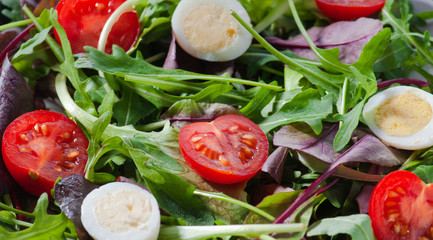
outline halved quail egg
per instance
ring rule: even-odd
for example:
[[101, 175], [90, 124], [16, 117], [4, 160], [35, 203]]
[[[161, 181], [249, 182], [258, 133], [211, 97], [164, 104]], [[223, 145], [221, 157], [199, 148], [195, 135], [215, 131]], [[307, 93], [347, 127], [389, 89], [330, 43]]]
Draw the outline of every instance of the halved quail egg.
[[370, 98], [363, 108], [363, 117], [367, 125], [377, 137], [381, 139], [386, 144], [400, 149], [413, 150], [423, 149], [433, 145], [433, 123], [432, 119], [433, 99], [433, 95], [419, 88], [408, 86], [395, 86], [379, 92]]
[[104, 239], [109, 240], [157, 240], [160, 227], [160, 211], [156, 200], [151, 193], [134, 184], [122, 182], [113, 182], [104, 185], [90, 192], [85, 198], [81, 207], [81, 219], [84, 227], [91, 236], [95, 239], [100, 240]]
[[236, 12], [245, 22], [250, 23], [250, 18], [244, 7], [237, 0], [181, 0], [173, 13], [171, 22], [173, 31], [177, 42], [186, 52], [195, 57], [203, 60], [212, 61], [226, 61], [234, 59], [243, 54], [251, 45], [252, 35], [231, 15], [231, 11]]

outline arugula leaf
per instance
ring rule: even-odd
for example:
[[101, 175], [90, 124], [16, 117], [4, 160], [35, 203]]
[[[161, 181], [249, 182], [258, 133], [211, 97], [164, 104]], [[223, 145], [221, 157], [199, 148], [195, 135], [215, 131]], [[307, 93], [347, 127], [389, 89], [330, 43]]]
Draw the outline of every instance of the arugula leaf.
[[394, 39], [399, 38], [403, 39], [405, 44], [408, 44], [412, 51], [412, 58], [409, 60], [415, 60], [415, 63], [410, 63], [405, 60], [403, 61], [407, 63], [404, 66], [416, 71], [420, 72], [422, 74], [424, 73], [421, 69], [425, 62], [426, 63], [433, 66], [433, 51], [431, 51], [431, 44], [433, 41], [430, 35], [427, 31], [422, 34], [412, 31], [410, 22], [413, 16], [410, 11], [409, 5], [409, 1], [405, 0], [398, 1], [399, 4], [400, 16], [395, 16], [393, 6], [398, 3], [394, 0], [390, 0], [386, 2], [385, 6], [382, 10], [382, 21], [386, 24], [390, 25], [394, 32], [393, 37]]
[[291, 123], [303, 121], [309, 124], [318, 135], [322, 130], [322, 120], [324, 119], [332, 113], [332, 100], [330, 96], [326, 96], [322, 98], [318, 90], [312, 89], [308, 89], [301, 92], [297, 90], [294, 90], [296, 95], [289, 101], [279, 108], [278, 111], [266, 118], [258, 124], [262, 130], [266, 133], [277, 127]]
[[371, 221], [369, 216], [365, 214], [354, 214], [356, 215], [345, 216], [341, 216], [333, 218], [329, 218], [323, 219], [313, 223], [309, 228], [307, 235], [309, 237], [313, 236], [324, 235], [335, 236], [339, 234], [347, 234], [351, 236], [353, 240], [374, 240], [375, 238], [371, 225]]
[[70, 233], [71, 237], [76, 236], [75, 228], [73, 222], [68, 219], [63, 212], [57, 215], [49, 215], [47, 212], [48, 202], [48, 195], [45, 193], [40, 196], [34, 211], [35, 216], [35, 220], [33, 224], [30, 228], [16, 232], [7, 232], [4, 228], [0, 227], [0, 238], [5, 239], [27, 240], [28, 239], [65, 239], [65, 233]]

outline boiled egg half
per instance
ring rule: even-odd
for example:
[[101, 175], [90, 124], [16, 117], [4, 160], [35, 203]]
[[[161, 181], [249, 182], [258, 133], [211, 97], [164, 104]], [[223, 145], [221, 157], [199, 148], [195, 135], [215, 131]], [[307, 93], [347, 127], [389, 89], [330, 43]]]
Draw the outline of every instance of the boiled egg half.
[[412, 150], [424, 149], [433, 145], [433, 95], [419, 88], [407, 86], [394, 86], [380, 92], [371, 97], [365, 105], [363, 111], [363, 117], [367, 125], [377, 137], [381, 139], [385, 144], [399, 149]]
[[236, 0], [181, 0], [177, 6], [172, 16], [171, 24], [177, 43], [181, 46], [184, 51], [197, 58], [209, 61], [228, 61], [236, 58], [243, 54], [251, 45], [252, 35], [231, 15], [231, 11], [236, 13], [246, 22], [250, 25], [250, 18], [244, 7]]
[[160, 227], [160, 211], [156, 200], [151, 193], [134, 184], [123, 182], [113, 182], [104, 185], [90, 192], [85, 198], [81, 207], [81, 219], [84, 227], [89, 234], [96, 240], [157, 240]]

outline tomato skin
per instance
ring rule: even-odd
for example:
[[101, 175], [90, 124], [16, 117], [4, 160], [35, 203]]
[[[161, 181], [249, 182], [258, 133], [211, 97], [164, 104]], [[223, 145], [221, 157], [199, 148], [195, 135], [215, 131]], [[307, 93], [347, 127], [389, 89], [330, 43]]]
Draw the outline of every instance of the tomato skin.
[[222, 184], [230, 184], [242, 182], [248, 180], [260, 170], [268, 155], [268, 140], [262, 130], [252, 121], [242, 116], [236, 115], [224, 115], [211, 122], [198, 122], [189, 124], [181, 129], [179, 136], [179, 142], [182, 153], [188, 165], [202, 177], [212, 182]]
[[[85, 53], [84, 46], [91, 46], [97, 48], [100, 34], [106, 22], [111, 15], [125, 0], [61, 0], [56, 7], [59, 22], [65, 30], [71, 45], [73, 54], [80, 53]], [[136, 11], [131, 11], [122, 14], [109, 33], [107, 43], [105, 49], [105, 53], [112, 54], [112, 45], [115, 44], [127, 51], [133, 46], [137, 39], [139, 34], [140, 26]], [[55, 36], [58, 42], [61, 43], [56, 31]]]
[[433, 184], [425, 184], [418, 176], [411, 172], [404, 170], [397, 170], [384, 177], [376, 186], [371, 196], [369, 208], [369, 213], [372, 223], [372, 227], [375, 235], [378, 240], [421, 239], [433, 239]]
[[75, 123], [64, 115], [56, 112], [41, 110], [26, 113], [15, 119], [5, 130], [2, 141], [2, 153], [3, 159], [8, 170], [12, 176], [21, 187], [28, 192], [38, 196], [44, 192], [49, 194], [55, 183], [58, 177], [65, 177], [72, 174], [79, 173], [83, 174], [88, 157], [87, 153], [88, 141], [85, 135]]
[[351, 20], [356, 19], [362, 17], [367, 17], [377, 12], [382, 9], [386, 1], [387, 0], [365, 0], [361, 2], [358, 0], [315, 0], [318, 7], [320, 11], [322, 11], [325, 15], [334, 20]]

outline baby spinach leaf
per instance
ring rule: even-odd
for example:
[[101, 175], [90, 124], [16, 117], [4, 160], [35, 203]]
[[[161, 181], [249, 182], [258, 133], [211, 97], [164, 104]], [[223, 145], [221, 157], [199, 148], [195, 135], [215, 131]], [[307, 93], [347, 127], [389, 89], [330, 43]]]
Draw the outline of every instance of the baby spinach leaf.
[[429, 165], [421, 165], [417, 167], [412, 171], [414, 173], [423, 180], [423, 182], [427, 184], [429, 183], [433, 183], [433, 166]]
[[176, 217], [183, 219], [187, 225], [213, 225], [214, 219], [211, 213], [205, 208], [204, 201], [192, 193], [195, 191], [195, 186], [188, 183], [177, 175], [155, 169], [165, 180], [163, 183], [158, 184], [152, 181], [146, 180], [146, 183], [152, 193], [157, 199], [159, 204], [162, 209]]

